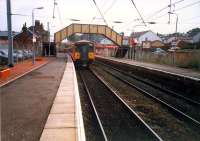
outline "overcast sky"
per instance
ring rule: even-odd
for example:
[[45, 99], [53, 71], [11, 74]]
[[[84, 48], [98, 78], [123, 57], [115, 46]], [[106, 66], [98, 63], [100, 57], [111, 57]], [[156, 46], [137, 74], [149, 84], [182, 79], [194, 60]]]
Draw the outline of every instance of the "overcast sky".
[[[20, 31], [23, 23], [24, 25], [25, 21], [29, 27], [31, 24], [31, 15], [32, 9], [38, 7], [42, 6], [45, 8], [42, 10], [35, 10], [35, 15], [36, 19], [40, 20], [44, 25], [46, 29], [47, 25], [47, 22], [50, 22], [50, 28], [52, 33], [72, 23], [71, 18], [81, 20], [80, 23], [85, 23], [104, 24], [104, 23], [92, 0], [56, 0], [58, 4], [55, 10], [55, 19], [52, 18], [53, 12], [53, 0], [11, 0], [12, 4], [12, 14], [22, 14], [25, 16], [12, 16], [12, 27], [14, 31]], [[142, 22], [137, 20], [139, 16], [136, 10], [130, 0], [96, 0], [96, 1], [105, 17], [107, 22], [110, 27], [114, 26], [114, 29], [118, 32], [125, 32], [127, 36], [131, 31], [138, 31], [151, 30], [155, 32], [164, 33], [172, 33], [175, 31], [175, 27], [176, 15], [171, 15], [171, 24], [167, 24], [168, 22], [168, 14], [169, 8], [167, 8], [161, 12], [155, 15], [155, 12], [169, 5], [170, 0], [133, 0], [147, 23], [153, 21], [158, 24], [150, 25], [146, 27], [143, 26]], [[200, 0], [184, 0], [171, 8], [177, 13], [179, 18], [178, 29], [179, 32], [185, 32], [191, 29], [196, 27], [200, 27]], [[6, 0], [0, 0], [0, 30], [7, 30], [6, 7]], [[186, 6], [196, 2], [198, 4], [184, 8]], [[121, 21], [124, 23], [113, 23], [113, 21]], [[181, 0], [172, 0], [172, 3], [176, 2]]]

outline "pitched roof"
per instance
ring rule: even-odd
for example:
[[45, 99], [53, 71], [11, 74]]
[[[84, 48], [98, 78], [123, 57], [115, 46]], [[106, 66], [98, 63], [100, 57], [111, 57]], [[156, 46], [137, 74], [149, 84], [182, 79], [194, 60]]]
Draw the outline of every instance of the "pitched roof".
[[136, 38], [138, 38], [146, 33], [150, 31], [150, 30], [146, 31], [137, 32], [133, 32], [131, 33], [131, 37]]
[[[14, 36], [14, 39], [17, 40], [23, 38], [30, 38], [30, 40], [33, 36], [33, 32], [31, 30], [27, 29], [23, 31], [22, 31]], [[39, 34], [38, 36], [35, 32], [34, 35], [36, 38], [39, 38]]]
[[[8, 35], [8, 31], [0, 31], [0, 37], [7, 37]], [[13, 31], [13, 35], [19, 34], [18, 33], [18, 32]]]
[[197, 34], [193, 36], [193, 41], [196, 42], [200, 41], [200, 32], [198, 33]]
[[6, 36], [8, 36], [8, 32], [6, 31], [0, 31], [0, 35], [1, 37]]

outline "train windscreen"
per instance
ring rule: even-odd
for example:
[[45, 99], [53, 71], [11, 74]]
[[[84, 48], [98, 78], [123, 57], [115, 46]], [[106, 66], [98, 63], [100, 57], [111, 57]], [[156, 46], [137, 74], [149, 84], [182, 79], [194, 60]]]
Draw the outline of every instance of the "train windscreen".
[[81, 56], [81, 60], [88, 60], [88, 52], [93, 52], [94, 50], [93, 46], [92, 46], [89, 44], [79, 44], [78, 46], [77, 44], [76, 51], [80, 52]]

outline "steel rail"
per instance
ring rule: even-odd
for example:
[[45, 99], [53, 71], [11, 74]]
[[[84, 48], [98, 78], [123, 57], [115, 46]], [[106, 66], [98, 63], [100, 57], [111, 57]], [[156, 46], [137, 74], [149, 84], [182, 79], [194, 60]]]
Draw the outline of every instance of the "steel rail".
[[126, 107], [127, 107], [130, 112], [135, 116], [136, 116], [137, 119], [151, 132], [159, 141], [163, 141], [163, 140], [150, 126], [136, 113], [123, 99], [119, 96], [118, 95], [116, 92], [117, 91], [115, 91], [110, 87], [108, 83], [103, 80], [96, 72], [93, 71], [95, 70], [91, 70], [92, 73], [106, 86], [113, 94], [113, 95], [117, 97], [117, 99], [119, 99], [125, 106]]
[[80, 72], [79, 71], [79, 75], [84, 85], [84, 87], [89, 97], [90, 101], [91, 104], [96, 116], [100, 127], [105, 141], [109, 141], [108, 140], [106, 135], [102, 124], [97, 111], [95, 107], [94, 103], [91, 96], [90, 92], [84, 79]]
[[118, 76], [117, 76], [110, 72], [106, 70], [103, 71], [105, 71], [114, 77], [125, 83], [139, 91], [144, 94], [150, 97], [154, 100], [160, 103], [168, 108], [172, 110], [180, 115], [181, 115], [190, 120], [195, 126], [200, 127], [200, 122], [197, 120], [193, 118], [179, 110], [172, 106], [162, 100], [161, 100], [158, 98], [154, 96], [148, 92], [142, 89], [130, 82], [121, 78]]
[[148, 85], [154, 88], [164, 92], [165, 93], [169, 95], [172, 95], [182, 99], [190, 103], [195, 105], [199, 105], [200, 107], [200, 102], [198, 102], [186, 97], [179, 94], [166, 88], [163, 88], [159, 86], [144, 80], [142, 80], [142, 79], [130, 74], [123, 71], [112, 66], [110, 66], [104, 63], [97, 61], [98, 63], [108, 67], [119, 72], [132, 78], [142, 82], [143, 83]]

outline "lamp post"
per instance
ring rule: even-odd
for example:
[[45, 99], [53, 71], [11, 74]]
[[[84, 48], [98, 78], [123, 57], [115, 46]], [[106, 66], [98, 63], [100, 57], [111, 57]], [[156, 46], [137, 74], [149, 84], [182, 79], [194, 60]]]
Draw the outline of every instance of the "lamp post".
[[[121, 21], [113, 21], [113, 23], [118, 24], [124, 23]], [[112, 26], [113, 31], [114, 30], [114, 26]]]
[[74, 19], [72, 18], [68, 20], [76, 22], [81, 21], [78, 19]]
[[35, 63], [35, 50], [34, 43], [36, 42], [36, 38], [34, 34], [34, 28], [35, 24], [34, 19], [34, 10], [38, 10], [36, 9], [40, 10], [45, 8], [43, 7], [36, 7], [38, 8], [33, 8], [32, 11], [32, 37], [33, 35], [32, 40], [32, 46], [33, 44], [32, 51], [33, 51], [32, 62], [33, 66]]
[[[176, 16], [176, 22], [175, 35], [176, 33], [175, 37], [175, 41], [179, 40], [178, 39], [178, 32], [177, 34], [178, 28], [178, 14], [177, 13], [169, 12], [167, 13], [171, 14], [175, 14]], [[176, 49], [177, 49], [175, 45], [175, 48], [173, 44], [172, 48], [173, 52], [173, 55], [172, 59], [173, 65], [175, 65], [176, 57]]]
[[[142, 45], [141, 47], [139, 46], [138, 45], [136, 50], [136, 46], [137, 43], [135, 42], [138, 42], [133, 39], [135, 38], [131, 38], [132, 42], [132, 46], [134, 47], [133, 50], [134, 48], [133, 52], [134, 54], [133, 55], [133, 59], [136, 60], [136, 51], [140, 54], [138, 54], [138, 59], [139, 59], [141, 55], [142, 57], [141, 53], [142, 55]], [[158, 24], [156, 22], [152, 21], [148, 22], [145, 22], [146, 26], [148, 23], [150, 25]], [[145, 26], [144, 24], [139, 24], [132, 27], [132, 29], [133, 27], [132, 32], [134, 32], [134, 28], [138, 27], [139, 26]]]

